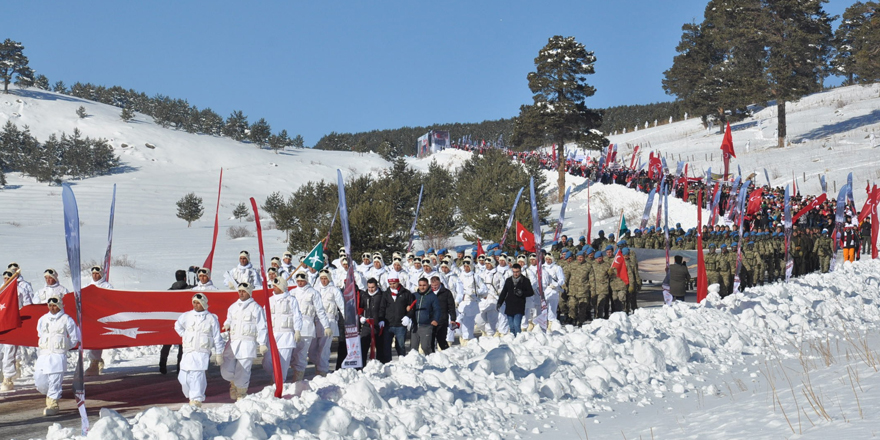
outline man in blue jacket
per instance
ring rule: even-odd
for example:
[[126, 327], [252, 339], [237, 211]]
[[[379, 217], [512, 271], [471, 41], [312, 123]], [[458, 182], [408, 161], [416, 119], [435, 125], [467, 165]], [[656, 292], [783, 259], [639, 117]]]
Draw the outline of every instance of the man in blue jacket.
[[425, 356], [434, 352], [434, 329], [437, 327], [441, 317], [441, 310], [437, 296], [430, 289], [428, 280], [425, 277], [418, 280], [418, 290], [414, 293], [415, 305], [408, 314], [413, 324], [411, 346], [415, 349], [418, 345]]

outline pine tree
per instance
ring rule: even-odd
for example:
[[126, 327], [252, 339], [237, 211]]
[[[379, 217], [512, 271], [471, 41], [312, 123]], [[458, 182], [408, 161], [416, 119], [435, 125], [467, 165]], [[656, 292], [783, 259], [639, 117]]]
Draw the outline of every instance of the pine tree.
[[277, 212], [283, 207], [285, 203], [285, 199], [279, 191], [275, 191], [268, 196], [265, 201], [261, 208], [271, 216]]
[[0, 169], [0, 188], [4, 187], [7, 183], [5, 176], [5, 175], [2, 169]]
[[36, 87], [42, 90], [50, 90], [49, 80], [48, 79], [45, 75], [39, 74], [41, 75], [37, 75], [35, 79], [35, 83], [34, 83]]
[[767, 39], [768, 53], [765, 72], [766, 88], [769, 93], [776, 101], [778, 126], [778, 148], [784, 148], [787, 128], [785, 105], [786, 101], [796, 101], [802, 97], [820, 90], [821, 78], [824, 73], [823, 61], [827, 58], [832, 41], [831, 19], [823, 9], [821, 0], [766, 0], [765, 10], [766, 26], [762, 27]]
[[245, 218], [249, 215], [249, 210], [246, 205], [242, 202], [237, 205], [233, 212], [233, 216], [237, 219], [241, 220]]
[[[535, 164], [530, 168], [512, 161], [501, 150], [489, 150], [481, 155], [474, 155], [464, 162], [456, 174], [456, 199], [461, 221], [460, 227], [466, 231], [463, 235], [467, 240], [474, 241], [478, 239], [495, 241], [500, 240], [516, 195], [520, 188], [526, 187], [518, 206], [515, 217], [525, 225], [532, 225], [528, 185], [531, 176], [536, 177], [536, 195], [543, 194], [545, 190], [541, 172]], [[548, 216], [546, 198], [538, 196], [537, 205], [540, 218]], [[513, 244], [510, 239], [507, 244]]]
[[880, 6], [877, 2], [867, 2], [862, 17], [863, 21], [853, 32], [851, 69], [860, 83], [870, 83], [880, 80], [880, 60], [878, 56], [880, 44]]
[[[586, 107], [585, 99], [595, 94], [595, 88], [586, 83], [586, 76], [594, 73], [595, 55], [572, 37], [553, 36], [539, 53], [535, 60], [536, 71], [528, 74], [529, 87], [533, 94], [534, 105], [522, 106], [515, 125], [513, 145], [539, 146], [555, 142], [559, 157], [564, 157], [564, 146], [566, 141], [581, 142], [596, 135], [592, 130], [600, 126], [602, 119], [601, 113]], [[561, 159], [557, 167], [558, 177], [558, 201], [562, 201], [565, 189], [565, 162]], [[608, 145], [607, 140], [598, 142]]]
[[189, 229], [192, 222], [201, 218], [204, 213], [204, 208], [202, 198], [197, 196], [192, 192], [182, 197], [176, 204], [178, 208], [177, 217], [187, 221]]
[[271, 135], [268, 141], [269, 147], [278, 154], [278, 151], [282, 150], [290, 146], [292, 142], [288, 135], [286, 130], [282, 130], [278, 135]]
[[120, 115], [121, 118], [124, 122], [128, 122], [134, 118], [135, 116], [134, 112], [131, 109], [127, 108], [123, 108]]
[[76, 114], [81, 118], [85, 118], [88, 116], [85, 108], [83, 107], [85, 106], [81, 106], [76, 110]]
[[438, 245], [456, 234], [459, 223], [456, 211], [455, 188], [455, 177], [451, 172], [439, 164], [433, 159], [423, 179], [424, 189], [422, 204], [417, 225], [417, 229], [423, 238]]
[[68, 91], [66, 86], [63, 81], [57, 81], [53, 86], [52, 91], [63, 94], [66, 94]]
[[299, 149], [304, 148], [304, 140], [302, 136], [298, 134], [291, 141], [290, 146], [294, 147]]
[[249, 139], [256, 144], [262, 149], [268, 142], [269, 138], [272, 134], [270, 125], [262, 118], [250, 126]]
[[12, 82], [13, 78], [22, 81], [26, 84], [33, 81], [33, 72], [28, 65], [28, 58], [23, 54], [24, 46], [19, 42], [12, 41], [11, 39], [6, 39], [0, 46], [0, 79], [2, 79], [4, 84], [4, 92], [8, 95], [8, 85]]
[[237, 141], [241, 141], [247, 138], [249, 127], [246, 116], [243, 115], [242, 111], [234, 111], [227, 119], [223, 129], [223, 134]]

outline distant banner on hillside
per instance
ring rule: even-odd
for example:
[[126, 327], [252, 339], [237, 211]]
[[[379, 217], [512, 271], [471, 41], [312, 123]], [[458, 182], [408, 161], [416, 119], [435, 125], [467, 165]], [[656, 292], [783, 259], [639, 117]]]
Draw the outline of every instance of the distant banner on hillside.
[[416, 156], [421, 157], [438, 152], [451, 146], [449, 131], [429, 131], [417, 139], [417, 143]]

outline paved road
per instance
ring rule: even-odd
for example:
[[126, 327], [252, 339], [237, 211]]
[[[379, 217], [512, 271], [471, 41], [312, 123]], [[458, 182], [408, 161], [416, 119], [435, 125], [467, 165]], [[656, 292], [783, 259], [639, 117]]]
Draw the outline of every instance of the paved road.
[[[175, 410], [188, 401], [182, 394], [175, 367], [170, 365], [168, 375], [161, 375], [156, 367], [108, 368], [102, 376], [86, 378], [87, 404], [90, 422], [94, 423], [99, 419], [98, 412], [100, 408], [111, 408], [127, 418], [154, 406], [166, 406]], [[44, 417], [42, 413], [46, 399], [31, 386], [20, 386], [15, 391], [0, 394], [0, 439], [14, 438], [19, 439], [45, 437], [48, 427], [55, 422], [78, 430], [80, 421], [75, 405], [69, 375], [65, 379], [60, 414], [52, 417]], [[212, 366], [208, 371], [208, 383], [205, 406], [209, 407], [231, 402], [228, 383], [220, 377], [219, 369]], [[662, 305], [662, 291], [658, 285], [645, 284], [639, 298], [640, 307], [656, 307]], [[254, 365], [250, 391], [261, 389], [272, 382], [258, 360]], [[307, 378], [314, 376], [314, 368], [310, 365], [306, 373]], [[334, 343], [330, 365], [335, 365], [335, 355], [336, 347]], [[692, 293], [687, 298], [688, 302], [696, 300]], [[175, 359], [176, 351], [172, 351], [171, 359]]]

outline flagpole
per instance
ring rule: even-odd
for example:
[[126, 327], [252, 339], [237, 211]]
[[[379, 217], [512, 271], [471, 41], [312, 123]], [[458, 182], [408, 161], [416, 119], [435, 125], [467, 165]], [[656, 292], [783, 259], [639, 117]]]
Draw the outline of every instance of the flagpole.
[[619, 238], [620, 232], [620, 227], [622, 223], [623, 215], [624, 212], [623, 207], [620, 211], [620, 214], [616, 229], [615, 230], [615, 236], [618, 241], [619, 241], [620, 237]]

